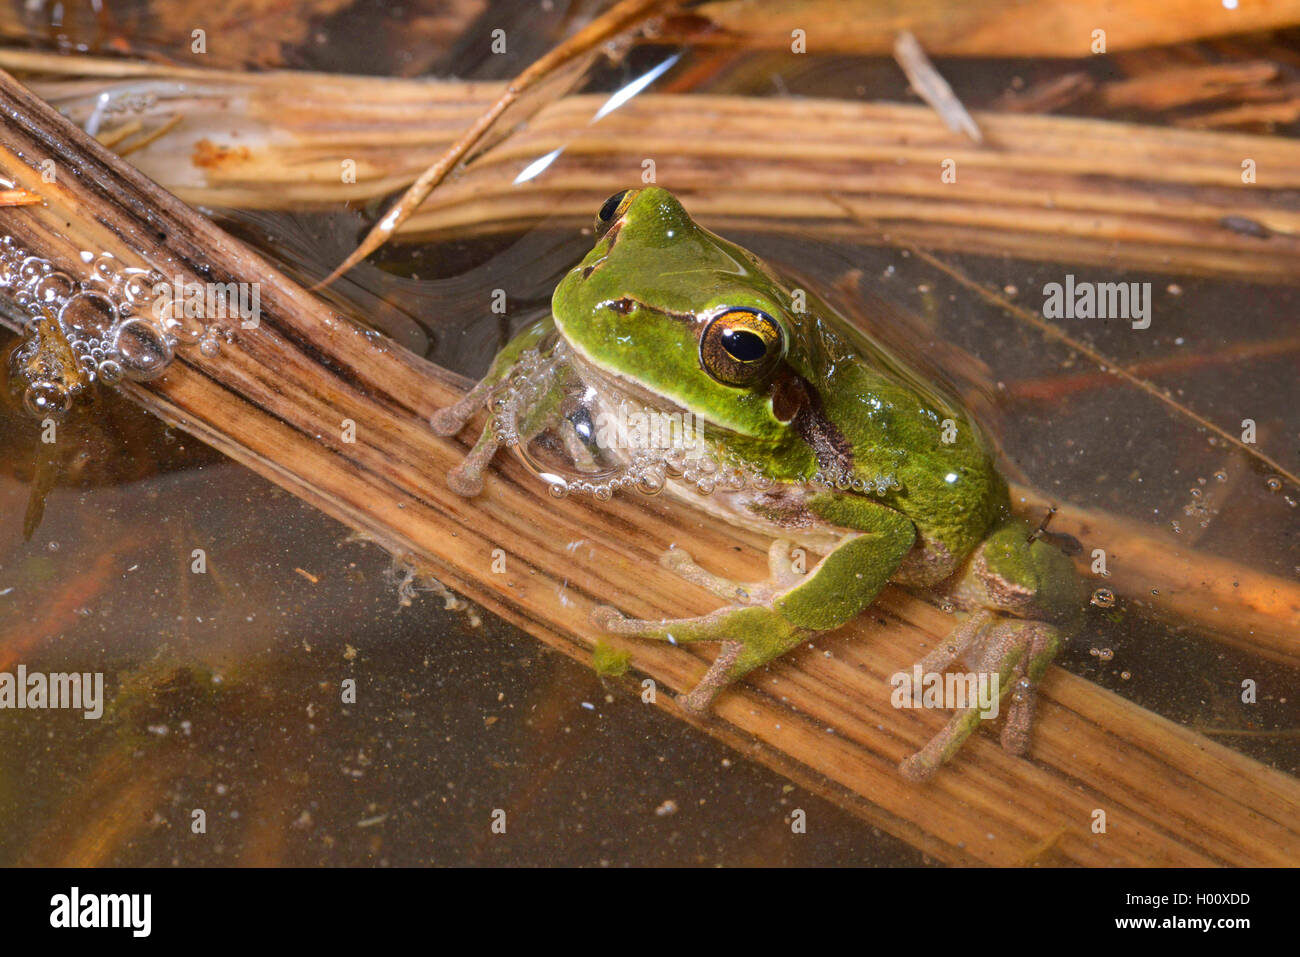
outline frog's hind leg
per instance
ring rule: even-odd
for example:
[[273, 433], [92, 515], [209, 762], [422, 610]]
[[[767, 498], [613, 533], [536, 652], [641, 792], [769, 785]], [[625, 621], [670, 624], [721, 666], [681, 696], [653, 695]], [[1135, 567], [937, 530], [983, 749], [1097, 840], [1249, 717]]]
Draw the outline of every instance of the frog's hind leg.
[[[477, 496], [482, 490], [483, 483], [482, 474], [504, 442], [495, 416], [489, 416], [487, 423], [474, 445], [461, 462], [447, 472], [447, 484], [457, 494], [467, 497]], [[501, 389], [501, 384], [489, 378], [480, 382], [455, 403], [436, 411], [429, 420], [436, 434], [451, 436], [459, 432], [470, 418], [482, 407], [490, 396]]]
[[[977, 675], [997, 675], [999, 704], [1010, 695], [1011, 702], [1004, 719], [1001, 741], [1003, 748], [1013, 754], [1023, 754], [1027, 748], [1037, 685], [1059, 648], [1060, 636], [1056, 628], [1042, 621], [997, 618], [990, 612], [982, 610], [956, 629], [950, 639], [920, 662], [923, 674], [941, 672], [959, 657], [970, 661]], [[980, 706], [975, 703], [955, 713], [948, 725], [919, 751], [900, 763], [900, 773], [913, 781], [925, 781], [957, 752], [983, 719]]]
[[1016, 664], [1010, 691], [1011, 704], [1007, 711], [1001, 735], [1001, 746], [1011, 754], [1020, 755], [1027, 751], [1039, 683], [1061, 645], [1061, 634], [1053, 625], [1038, 621], [1020, 622], [1016, 638], [1025, 648], [1025, 653]]

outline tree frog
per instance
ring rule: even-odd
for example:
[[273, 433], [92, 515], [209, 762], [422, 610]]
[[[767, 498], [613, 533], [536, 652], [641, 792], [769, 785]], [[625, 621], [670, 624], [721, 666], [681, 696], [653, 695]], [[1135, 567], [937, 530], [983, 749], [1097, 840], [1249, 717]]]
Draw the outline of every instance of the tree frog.
[[[941, 672], [960, 659], [998, 682], [999, 701], [1009, 698], [1000, 741], [1010, 753], [1026, 751], [1037, 685], [1084, 601], [1070, 559], [1025, 523], [1010, 518], [1008, 491], [979, 432], [959, 405], [805, 290], [791, 288], [752, 253], [700, 227], [669, 191], [649, 187], [617, 192], [597, 212], [595, 248], [558, 283], [550, 316], [525, 329], [498, 354], [487, 375], [462, 400], [433, 414], [432, 425], [439, 434], [455, 435], [484, 404], [492, 414], [476, 444], [448, 480], [464, 496], [480, 491], [483, 471], [501, 445], [513, 447], [555, 495], [588, 493], [604, 499], [623, 487], [684, 498], [719, 518], [772, 535], [768, 578], [756, 583], [733, 582], [709, 572], [676, 546], [663, 555], [665, 565], [728, 601], [711, 615], [665, 620], [637, 620], [605, 605], [595, 610], [596, 622], [613, 633], [677, 642], [719, 642], [721, 650], [700, 682], [679, 701], [700, 714], [726, 686], [816, 635], [852, 621], [890, 581], [941, 590], [948, 602], [967, 613], [944, 642], [919, 663], [924, 673]], [[973, 702], [899, 769], [914, 781], [930, 777], [980, 724], [981, 712]], [[790, 557], [795, 546], [821, 558], [801, 573]]]

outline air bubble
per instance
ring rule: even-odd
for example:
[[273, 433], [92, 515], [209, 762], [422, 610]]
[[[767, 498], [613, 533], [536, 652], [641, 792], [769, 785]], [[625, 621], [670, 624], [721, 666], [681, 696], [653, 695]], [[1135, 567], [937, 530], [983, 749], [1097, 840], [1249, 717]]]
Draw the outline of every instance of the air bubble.
[[61, 416], [66, 412], [70, 404], [70, 397], [67, 391], [57, 383], [47, 380], [38, 380], [30, 385], [23, 394], [23, 404], [26, 411], [35, 418], [42, 418], [46, 416]]
[[111, 384], [115, 384], [121, 381], [123, 377], [123, 370], [121, 365], [116, 361], [112, 359], [107, 359], [99, 363], [97, 369], [104, 382]]
[[29, 256], [24, 260], [19, 268], [19, 280], [25, 283], [33, 284], [52, 268], [48, 262], [37, 257]]
[[640, 477], [636, 482], [636, 486], [637, 491], [646, 496], [652, 496], [660, 494], [666, 486], [664, 475], [649, 473]]
[[115, 304], [107, 296], [97, 292], [81, 292], [69, 298], [60, 310], [58, 317], [60, 325], [68, 337], [89, 340], [102, 340], [107, 338], [117, 318]]
[[1116, 599], [1114, 591], [1109, 588], [1103, 587], [1095, 590], [1091, 597], [1091, 604], [1099, 607], [1108, 608], [1114, 606]]
[[147, 285], [143, 277], [138, 275], [129, 275], [121, 282], [121, 292], [125, 300], [132, 303], [152, 298], [152, 287]]
[[76, 289], [76, 282], [64, 272], [52, 272], [41, 278], [34, 287], [33, 292], [37, 301], [47, 305], [52, 305], [73, 295]]
[[92, 274], [91, 278], [111, 285], [115, 284], [117, 280], [117, 260], [110, 254], [105, 252], [96, 257], [92, 265]]
[[[234, 334], [222, 329], [209, 332], [198, 318], [178, 317], [163, 329], [143, 315], [137, 316], [153, 297], [153, 287], [165, 280], [159, 271], [125, 266], [109, 252], [82, 251], [79, 259], [90, 267], [82, 279], [55, 269], [52, 263], [21, 248], [11, 236], [0, 237], [0, 284], [18, 310], [33, 317], [24, 327], [24, 336], [31, 341], [37, 334], [36, 322], [57, 311], [57, 321], [86, 379], [116, 381], [124, 377], [147, 379], [159, 374], [174, 357], [173, 347], [176, 342], [197, 343], [204, 339], [203, 351], [211, 355], [219, 344], [216, 335], [224, 331], [231, 342]], [[24, 401], [29, 410], [49, 414], [67, 407], [77, 390], [66, 390], [61, 384], [44, 381], [30, 383]]]
[[163, 320], [163, 326], [166, 334], [185, 344], [190, 345], [198, 343], [205, 336], [207, 331], [203, 324], [193, 317], [175, 316], [172, 309], [166, 309], [167, 315]]

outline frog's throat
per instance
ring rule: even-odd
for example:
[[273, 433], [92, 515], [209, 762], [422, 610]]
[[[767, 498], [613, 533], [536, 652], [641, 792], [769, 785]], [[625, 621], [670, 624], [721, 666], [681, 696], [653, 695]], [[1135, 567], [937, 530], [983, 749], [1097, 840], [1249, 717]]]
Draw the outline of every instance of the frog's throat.
[[721, 438], [730, 433], [726, 428], [656, 392], [636, 381], [600, 367], [590, 360], [575, 345], [566, 342], [564, 351], [568, 361], [576, 374], [600, 396], [613, 398], [612, 403], [606, 399], [608, 405], [617, 405], [619, 401], [642, 406], [645, 411], [668, 415], [688, 415], [702, 426], [703, 431], [714, 434]]
[[[719, 427], [709, 432], [694, 414], [682, 410], [669, 400], [586, 362], [561, 338], [539, 352], [524, 352], [515, 367], [521, 374], [510, 377], [492, 401], [495, 427], [504, 445], [513, 447], [528, 468], [551, 483], [551, 494], [588, 493], [604, 498], [620, 487], [631, 487], [649, 495], [662, 491], [670, 478], [679, 477], [707, 495], [715, 489], [770, 488], [774, 483], [762, 466], [735, 453]], [[536, 416], [544, 395], [555, 387], [560, 376], [579, 382], [587, 429], [576, 444], [564, 430], [574, 419], [571, 412], [547, 419], [551, 426], [544, 426]], [[562, 442], [576, 453], [570, 468], [531, 459], [529, 452], [531, 437], [552, 426], [561, 430]], [[596, 441], [605, 468], [589, 473], [575, 466], [583, 452], [578, 446]]]

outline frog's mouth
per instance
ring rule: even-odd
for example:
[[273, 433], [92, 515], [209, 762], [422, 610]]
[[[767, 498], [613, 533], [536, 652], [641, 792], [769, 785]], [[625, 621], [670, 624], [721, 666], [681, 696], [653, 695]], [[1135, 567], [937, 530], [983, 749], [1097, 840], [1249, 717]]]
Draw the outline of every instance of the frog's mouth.
[[595, 367], [559, 338], [540, 344], [537, 353], [527, 359], [525, 374], [514, 376], [492, 403], [500, 431], [530, 471], [542, 478], [555, 496], [586, 492], [604, 500], [620, 487], [634, 488], [646, 494], [656, 494], [675, 478], [707, 494], [717, 488], [770, 487], [771, 481], [758, 469], [736, 461], [726, 450], [725, 435], [721, 429], [633, 382]]

